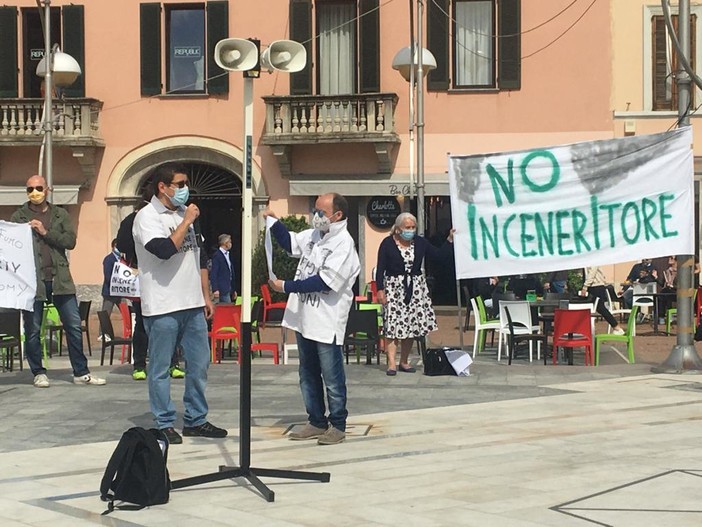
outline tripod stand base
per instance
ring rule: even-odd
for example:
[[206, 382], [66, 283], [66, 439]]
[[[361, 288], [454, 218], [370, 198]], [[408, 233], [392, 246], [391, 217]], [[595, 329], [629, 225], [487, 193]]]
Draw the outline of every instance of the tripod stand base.
[[262, 495], [269, 502], [273, 502], [275, 498], [275, 493], [266, 486], [258, 477], [271, 477], [326, 482], [330, 482], [330, 473], [324, 472], [320, 473], [285, 470], [258, 468], [250, 467], [246, 469], [239, 467], [232, 467], [220, 465], [218, 472], [187, 478], [171, 482], [171, 489], [173, 490], [227, 479], [244, 478], [248, 480]]

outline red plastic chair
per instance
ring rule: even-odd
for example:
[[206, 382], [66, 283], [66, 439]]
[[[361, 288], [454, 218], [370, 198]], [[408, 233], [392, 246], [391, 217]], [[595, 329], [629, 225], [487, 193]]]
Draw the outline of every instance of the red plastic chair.
[[378, 292], [376, 280], [372, 280], [374, 281], [369, 282], [370, 286], [371, 296], [371, 302], [374, 303], [378, 303], [377, 296]]
[[261, 284], [261, 290], [263, 302], [263, 317], [261, 325], [262, 328], [265, 328], [266, 322], [268, 321], [268, 317], [269, 311], [279, 309], [285, 310], [287, 303], [285, 302], [273, 302], [269, 288], [267, 284]]
[[557, 351], [558, 347], [571, 347], [569, 348], [581, 347], [585, 347], [585, 365], [592, 365], [593, 361], [592, 357], [593, 343], [592, 327], [591, 322], [591, 314], [589, 310], [568, 310], [556, 309], [554, 315], [553, 349], [552, 358], [553, 364], [557, 364]]
[[[252, 328], [252, 336], [251, 351], [252, 353], [258, 351], [260, 356], [262, 351], [270, 351], [273, 356], [274, 364], [279, 364], [280, 349], [278, 343], [272, 342], [261, 342], [261, 338], [259, 328], [263, 323], [263, 303], [260, 299], [253, 303], [251, 312]], [[239, 364], [241, 364], [242, 355], [239, 353]], [[256, 337], [256, 342], [252, 341], [254, 336]]]
[[[130, 309], [126, 302], [119, 302], [118, 308], [122, 317], [122, 335], [124, 339], [131, 339], [132, 335], [132, 321]], [[131, 347], [124, 345], [123, 344], [120, 361], [122, 365], [126, 362], [131, 362]], [[129, 353], [125, 352], [129, 349]]]
[[211, 358], [212, 362], [221, 362], [221, 354], [217, 354], [217, 342], [228, 340], [239, 340], [241, 319], [241, 305], [223, 304], [219, 304], [215, 306], [211, 331], [207, 334], [210, 336], [211, 348]]

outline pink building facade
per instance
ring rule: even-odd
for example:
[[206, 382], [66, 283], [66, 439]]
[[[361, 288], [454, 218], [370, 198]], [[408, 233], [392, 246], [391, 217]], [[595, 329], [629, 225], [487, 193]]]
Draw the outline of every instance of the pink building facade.
[[[213, 61], [214, 44], [223, 37], [257, 38], [263, 48], [278, 39], [293, 39], [306, 45], [309, 65], [300, 73], [264, 72], [254, 82], [253, 190], [255, 212], [268, 204], [280, 214], [308, 215], [317, 194], [336, 190], [351, 202], [350, 230], [357, 240], [363, 268], [361, 283], [370, 280], [379, 244], [390, 228], [370, 221], [368, 211], [374, 201], [397, 200], [400, 210], [417, 210], [411, 169], [409, 85], [392, 67], [393, 56], [410, 42], [410, 16], [408, 2], [368, 0], [269, 0], [265, 3], [242, 0], [190, 2], [73, 2], [52, 0], [52, 40], [80, 62], [84, 75], [55, 99], [54, 201], [66, 206], [78, 228], [78, 243], [71, 255], [72, 273], [86, 294], [97, 291], [102, 279], [100, 265], [122, 218], [132, 211], [153, 169], [165, 161], [179, 160], [189, 166], [193, 197], [202, 210], [202, 226], [208, 247], [214, 248], [219, 233], [233, 234], [235, 249], [242, 236], [256, 236], [264, 224], [257, 218], [252, 233], [241, 233], [243, 139], [243, 85], [241, 74], [223, 72]], [[646, 48], [632, 45], [642, 35], [630, 35], [625, 21], [644, 12], [644, 2], [598, 2], [586, 5], [565, 0], [424, 0], [426, 45], [436, 57], [438, 67], [427, 76], [424, 100], [424, 152], [427, 236], [441, 239], [451, 226], [446, 154], [473, 154], [624, 136], [628, 121], [635, 120], [636, 134], [665, 129], [671, 119], [654, 120], [644, 113], [643, 95], [629, 96], [644, 76], [636, 76]], [[0, 8], [0, 218], [6, 219], [25, 200], [24, 181], [36, 172], [42, 143], [40, 87], [34, 72], [44, 44], [35, 0], [12, 0]], [[456, 288], [450, 273], [440, 273], [436, 290], [448, 300]], [[607, 270], [614, 281], [623, 279], [629, 264]]]

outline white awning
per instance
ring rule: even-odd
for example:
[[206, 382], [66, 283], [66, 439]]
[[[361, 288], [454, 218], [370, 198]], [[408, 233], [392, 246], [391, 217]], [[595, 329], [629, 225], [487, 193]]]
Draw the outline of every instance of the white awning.
[[[55, 185], [53, 191], [50, 196], [50, 202], [57, 205], [74, 205], [78, 203], [78, 196], [80, 189], [80, 185]], [[25, 186], [0, 186], [0, 206], [19, 206], [28, 201]]]
[[[404, 174], [395, 174], [391, 177], [386, 179], [368, 179], [357, 176], [328, 175], [320, 175], [300, 177], [294, 177], [289, 180], [290, 195], [297, 196], [316, 196], [330, 192], [336, 192], [345, 196], [368, 196], [383, 195], [408, 196], [410, 192], [409, 176]], [[425, 176], [425, 196], [449, 196], [449, 191], [448, 175], [444, 174], [433, 174]]]

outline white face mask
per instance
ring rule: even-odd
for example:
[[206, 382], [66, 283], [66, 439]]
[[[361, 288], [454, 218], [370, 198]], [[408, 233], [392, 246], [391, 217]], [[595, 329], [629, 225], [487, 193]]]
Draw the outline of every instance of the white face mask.
[[323, 211], [319, 210], [315, 210], [312, 217], [312, 227], [319, 231], [325, 233], [329, 231], [331, 222], [329, 218], [325, 216]]

